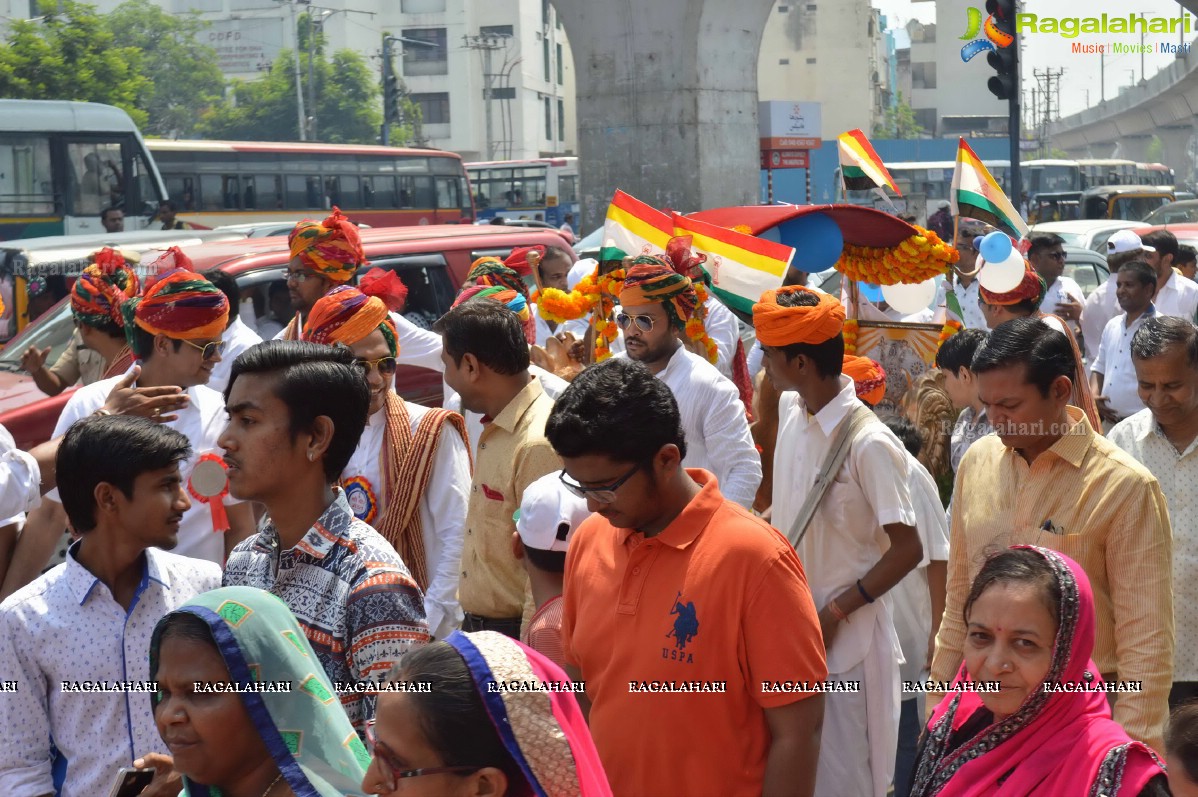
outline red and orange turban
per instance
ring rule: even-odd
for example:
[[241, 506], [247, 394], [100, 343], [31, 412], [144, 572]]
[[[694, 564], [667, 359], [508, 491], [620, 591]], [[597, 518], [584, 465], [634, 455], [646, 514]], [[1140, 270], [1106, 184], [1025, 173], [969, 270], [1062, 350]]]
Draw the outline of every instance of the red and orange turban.
[[518, 247], [512, 250], [511, 254], [503, 261], [504, 265], [513, 270], [522, 277], [531, 275], [533, 270], [529, 257], [530, 253], [534, 255], [537, 262], [544, 259], [546, 248], [543, 244], [530, 247]]
[[1047, 286], [1043, 278], [1033, 269], [1027, 266], [1025, 260], [1025, 271], [1022, 279], [1018, 286], [1012, 290], [1004, 293], [994, 293], [979, 285], [979, 294], [983, 302], [997, 306], [1011, 306], [1027, 301], [1032, 301], [1038, 307], [1043, 300], [1047, 292]]
[[151, 335], [161, 334], [176, 340], [217, 340], [221, 338], [227, 324], [229, 305], [227, 297], [210, 282], [198, 274], [182, 269], [176, 269], [160, 276], [156, 283], [146, 291], [144, 296], [131, 299], [122, 305], [127, 329], [135, 325]]
[[307, 220], [299, 222], [288, 236], [291, 257], [298, 257], [306, 268], [335, 283], [345, 283], [351, 280], [360, 266], [366, 263], [358, 228], [335, 206], [331, 214], [322, 222]]
[[[758, 341], [765, 346], [784, 346], [796, 343], [818, 344], [828, 341], [842, 333], [846, 314], [843, 305], [835, 297], [799, 286], [788, 286], [762, 293], [761, 301], [753, 306], [753, 318]], [[786, 307], [778, 304], [776, 297], [799, 292], [810, 294], [819, 301], [815, 306]]]
[[877, 405], [885, 396], [886, 382], [886, 373], [879, 363], [869, 358], [850, 355], [845, 355], [842, 367], [842, 372], [853, 380], [857, 397], [871, 406]]
[[376, 267], [370, 270], [359, 280], [358, 289], [367, 296], [379, 297], [391, 312], [402, 313], [408, 294], [408, 288], [395, 272]]
[[100, 327], [106, 324], [115, 324], [120, 329], [125, 325], [121, 307], [122, 303], [139, 292], [140, 284], [136, 273], [130, 268], [121, 254], [115, 250], [105, 247], [95, 254], [93, 264], [87, 267], [73, 285], [70, 298], [72, 316], [80, 322], [92, 327]]
[[351, 345], [363, 340], [376, 330], [382, 331], [392, 356], [398, 356], [397, 331], [384, 301], [376, 296], [368, 296], [352, 286], [343, 285], [332, 289], [315, 303], [305, 322], [302, 339], [326, 345], [342, 344]]
[[687, 322], [695, 315], [698, 304], [697, 295], [689, 278], [677, 272], [669, 261], [662, 257], [640, 256], [632, 260], [620, 290], [619, 301], [625, 307], [657, 303], [664, 304], [670, 322], [680, 330], [685, 331]]
[[195, 272], [196, 270], [190, 258], [178, 247], [174, 246], [161, 253], [157, 258], [148, 262], [143, 261], [142, 265], [146, 270], [141, 273], [149, 274], [143, 287], [148, 292], [162, 276], [177, 269]]

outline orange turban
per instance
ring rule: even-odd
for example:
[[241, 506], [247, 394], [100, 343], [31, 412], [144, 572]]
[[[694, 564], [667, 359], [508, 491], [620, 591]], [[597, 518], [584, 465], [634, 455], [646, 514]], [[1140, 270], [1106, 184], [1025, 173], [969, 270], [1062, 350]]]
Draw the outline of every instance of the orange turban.
[[381, 327], [393, 357], [398, 355], [396, 331], [384, 301], [376, 296], [368, 296], [352, 286], [341, 285], [333, 289], [320, 298], [314, 305], [305, 322], [302, 339], [326, 345], [340, 343], [351, 345], [364, 339]]
[[[753, 305], [753, 318], [758, 341], [764, 346], [784, 346], [796, 343], [818, 344], [828, 341], [842, 333], [845, 319], [845, 309], [839, 300], [832, 296], [800, 286], [788, 286], [762, 293], [761, 301]], [[818, 299], [818, 304], [814, 306], [785, 307], [777, 304], [777, 297], [800, 292], [810, 294]]]
[[1011, 306], [1026, 301], [1033, 301], [1037, 307], [1043, 300], [1047, 292], [1047, 285], [1041, 276], [1034, 270], [1027, 265], [1025, 260], [1025, 271], [1021, 282], [1012, 290], [1005, 293], [994, 293], [979, 285], [979, 295], [985, 303], [998, 306]]
[[291, 257], [299, 257], [306, 267], [335, 283], [345, 283], [351, 280], [360, 266], [366, 263], [358, 228], [335, 206], [331, 214], [322, 222], [307, 220], [299, 222], [289, 235], [288, 240]]
[[229, 302], [226, 296], [210, 282], [198, 274], [182, 269], [176, 269], [161, 276], [151, 288], [147, 289], [143, 297], [136, 297], [125, 302], [121, 307], [125, 315], [127, 332], [135, 325], [152, 335], [161, 334], [175, 340], [221, 340], [228, 318]]
[[871, 406], [877, 405], [885, 396], [886, 382], [886, 373], [879, 363], [869, 358], [850, 355], [845, 355], [841, 372], [853, 379], [857, 397]]

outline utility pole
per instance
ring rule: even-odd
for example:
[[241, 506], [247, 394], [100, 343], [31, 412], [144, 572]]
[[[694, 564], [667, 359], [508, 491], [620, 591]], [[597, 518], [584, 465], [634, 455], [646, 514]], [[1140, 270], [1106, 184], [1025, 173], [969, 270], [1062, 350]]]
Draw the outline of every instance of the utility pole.
[[296, 4], [302, 0], [284, 0], [288, 3], [290, 10], [291, 28], [295, 45], [293, 49], [293, 68], [296, 87], [298, 135], [301, 142], [307, 140], [305, 135], [306, 119], [303, 90], [301, 83], [301, 67], [299, 53], [299, 40]]
[[494, 160], [493, 111], [492, 106], [493, 92], [495, 77], [492, 58], [494, 51], [506, 47], [506, 40], [510, 37], [491, 34], [463, 35], [465, 48], [481, 51], [483, 63], [486, 149], [486, 160]]
[[316, 51], [317, 20], [310, 5], [307, 15], [308, 25], [307, 37], [308, 41], [308, 85], [307, 90], [308, 94], [307, 105], [312, 114], [307, 119], [310, 137], [313, 141], [317, 140], [316, 127], [316, 112], [314, 66]]
[[1100, 51], [1100, 104], [1105, 102], [1105, 54]]

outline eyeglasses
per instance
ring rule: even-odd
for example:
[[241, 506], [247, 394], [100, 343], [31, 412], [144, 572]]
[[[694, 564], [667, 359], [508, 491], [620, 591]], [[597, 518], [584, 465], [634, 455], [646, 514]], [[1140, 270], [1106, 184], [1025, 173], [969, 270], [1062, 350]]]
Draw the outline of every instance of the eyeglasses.
[[203, 345], [184, 339], [183, 342], [201, 351], [203, 360], [205, 361], [213, 359], [219, 355], [223, 355], [226, 343], [222, 340], [218, 341], [212, 341]]
[[621, 312], [616, 315], [616, 322], [620, 329], [625, 330], [635, 322], [637, 327], [643, 332], [647, 332], [651, 331], [654, 325], [654, 321], [653, 317], [646, 315], [641, 315], [631, 316]]
[[611, 484], [593, 488], [585, 487], [568, 479], [564, 470], [559, 473], [559, 479], [563, 485], [575, 495], [584, 499], [588, 498], [602, 504], [609, 504], [614, 503], [617, 497], [615, 492], [634, 475], [642, 467], [639, 463], [624, 475]]
[[438, 774], [469, 774], [478, 771], [482, 767], [470, 766], [446, 766], [405, 770], [395, 763], [390, 752], [383, 746], [379, 745], [375, 730], [375, 719], [367, 721], [366, 728], [367, 745], [370, 753], [384, 763], [392, 778], [396, 780]]
[[294, 282], [300, 285], [308, 279], [317, 277], [316, 275], [304, 270], [292, 271], [294, 270], [285, 270], [285, 281], [288, 283]]
[[377, 368], [380, 374], [384, 376], [388, 376], [394, 374], [397, 369], [397, 361], [395, 357], [388, 356], [374, 360], [367, 360], [356, 358], [353, 364], [364, 375], [369, 375], [369, 373]]
[[1062, 251], [1063, 252], [1048, 252], [1045, 256], [1055, 260], [1064, 261], [1067, 257], [1066, 253]]

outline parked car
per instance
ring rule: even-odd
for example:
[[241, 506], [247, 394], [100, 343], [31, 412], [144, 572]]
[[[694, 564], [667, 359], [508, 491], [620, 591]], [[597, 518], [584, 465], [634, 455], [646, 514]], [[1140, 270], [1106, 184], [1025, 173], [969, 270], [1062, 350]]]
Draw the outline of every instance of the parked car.
[[1061, 237], [1066, 245], [1081, 247], [1105, 254], [1106, 243], [1110, 236], [1120, 229], [1132, 229], [1150, 226], [1146, 222], [1109, 219], [1085, 219], [1066, 221], [1048, 221], [1031, 226], [1031, 233], [1052, 233]]
[[[550, 229], [462, 225], [431, 225], [363, 230], [361, 236], [368, 263], [361, 272], [377, 266], [397, 272], [409, 290], [405, 316], [433, 321], [449, 309], [474, 260], [483, 256], [506, 257], [516, 247], [539, 245], [568, 246], [559, 231]], [[41, 395], [32, 384], [32, 378], [20, 371], [20, 355], [31, 345], [64, 347], [74, 327], [67, 302], [63, 301], [34, 322], [0, 352], [0, 423], [12, 433], [18, 446], [25, 449], [49, 439], [61, 410], [73, 389], [54, 397], [34, 398]], [[285, 269], [290, 256], [285, 236], [220, 242], [181, 247], [199, 271], [218, 268], [234, 276], [245, 297], [268, 296], [270, 283], [285, 282]], [[402, 365], [396, 376], [397, 389], [405, 399], [428, 404], [438, 404], [442, 396], [442, 376], [434, 371]]]
[[1144, 223], [1151, 225], [1165, 225], [1183, 223], [1198, 222], [1198, 200], [1176, 201], [1162, 206], [1143, 218]]
[[[252, 238], [286, 236], [301, 219], [293, 219], [277, 220], [266, 222], [258, 222], [241, 224], [223, 225], [213, 228], [217, 231], [227, 231], [241, 233], [245, 236]], [[369, 229], [371, 225], [359, 223], [355, 221], [355, 225], [362, 229]]]

